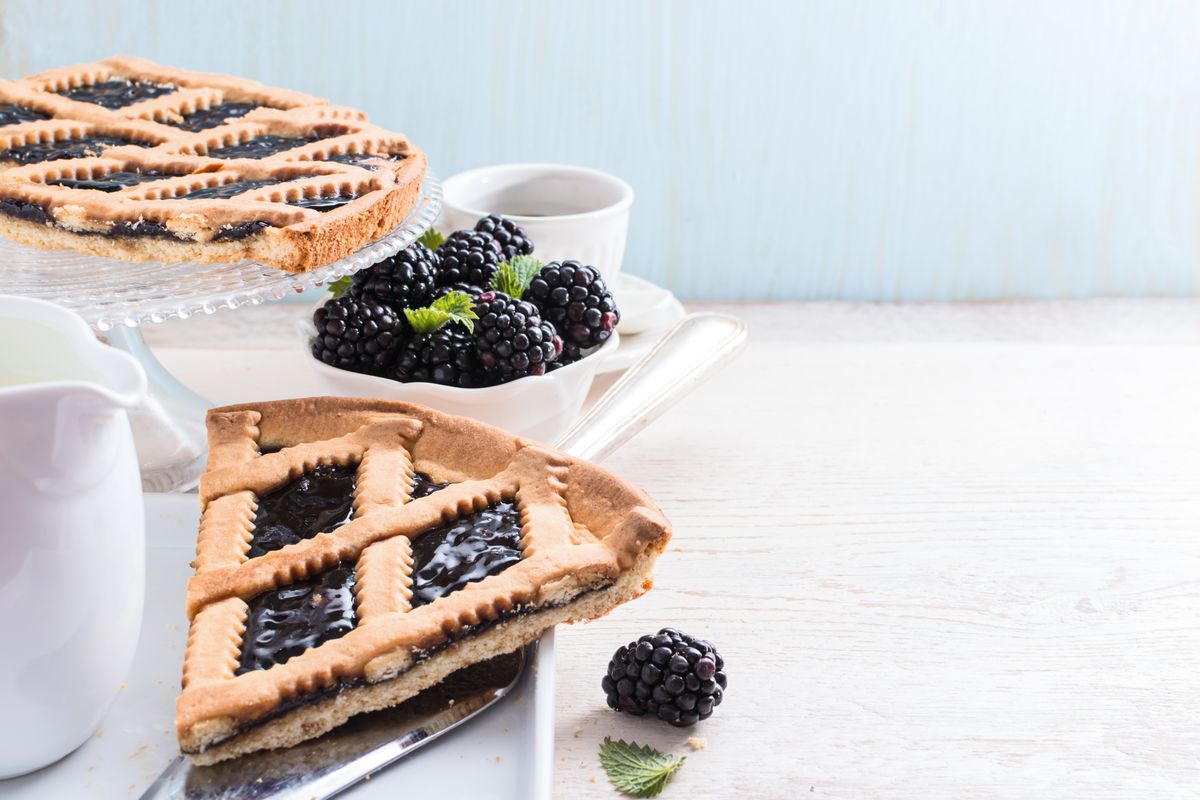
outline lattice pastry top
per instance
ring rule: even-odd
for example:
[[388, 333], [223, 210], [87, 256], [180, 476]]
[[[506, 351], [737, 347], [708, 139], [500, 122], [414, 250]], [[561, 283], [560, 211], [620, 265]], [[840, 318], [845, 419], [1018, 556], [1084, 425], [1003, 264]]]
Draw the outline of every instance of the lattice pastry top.
[[210, 457], [199, 489], [203, 511], [187, 605], [191, 625], [176, 719], [182, 748], [202, 764], [319, 735], [355, 714], [399, 703], [463, 666], [517, 649], [557, 622], [596, 617], [649, 588], [649, 569], [670, 535], [668, 522], [644, 493], [607, 471], [470, 420], [407, 404], [339, 398], [317, 398], [228, 407], [209, 412]]
[[0, 234], [34, 246], [77, 249], [126, 260], [207, 263], [258, 259], [287, 271], [303, 272], [345, 256], [397, 226], [414, 204], [426, 166], [425, 156], [402, 135], [371, 125], [364, 113], [297, 92], [222, 75], [184, 71], [133, 58], [121, 57], [0, 83]]

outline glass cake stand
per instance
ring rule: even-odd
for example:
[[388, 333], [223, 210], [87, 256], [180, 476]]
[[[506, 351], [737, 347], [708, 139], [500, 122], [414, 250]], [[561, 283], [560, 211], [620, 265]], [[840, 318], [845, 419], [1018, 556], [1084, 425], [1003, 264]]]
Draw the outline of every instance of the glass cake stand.
[[45, 299], [75, 311], [112, 344], [131, 353], [145, 368], [149, 387], [146, 407], [131, 414], [141, 463], [144, 488], [149, 491], [183, 491], [194, 486], [203, 467], [206, 450], [203, 415], [212, 405], [179, 382], [159, 363], [145, 343], [138, 328], [142, 325], [260, 304], [326, 284], [392, 256], [417, 240], [436, 221], [441, 209], [441, 185], [435, 176], [427, 172], [414, 208], [398, 227], [348, 257], [303, 274], [292, 274], [255, 262], [227, 265], [132, 263], [64, 250], [42, 250], [0, 238], [0, 293]]

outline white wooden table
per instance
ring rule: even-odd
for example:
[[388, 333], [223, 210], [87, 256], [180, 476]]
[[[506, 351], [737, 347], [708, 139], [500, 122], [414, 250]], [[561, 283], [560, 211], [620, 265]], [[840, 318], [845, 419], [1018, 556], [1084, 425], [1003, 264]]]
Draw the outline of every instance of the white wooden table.
[[[595, 753], [604, 735], [630, 738], [689, 756], [665, 797], [747, 797], [910, 798], [957, 797], [1168, 798], [1200, 795], [1200, 319], [1200, 301], [1145, 301], [970, 305], [788, 304], [721, 306], [749, 322], [753, 343], [737, 363], [649, 428], [610, 460], [610, 466], [648, 489], [675, 524], [675, 539], [659, 563], [655, 591], [602, 620], [559, 632], [556, 797], [612, 797]], [[274, 306], [148, 328], [147, 337], [168, 367], [217, 403], [319, 392], [291, 333], [296, 306]], [[615, 647], [666, 624], [711, 638], [727, 658], [730, 683], [726, 701], [709, 721], [689, 732], [606, 711], [598, 682]], [[708, 748], [691, 753], [687, 736], [705, 736]]]

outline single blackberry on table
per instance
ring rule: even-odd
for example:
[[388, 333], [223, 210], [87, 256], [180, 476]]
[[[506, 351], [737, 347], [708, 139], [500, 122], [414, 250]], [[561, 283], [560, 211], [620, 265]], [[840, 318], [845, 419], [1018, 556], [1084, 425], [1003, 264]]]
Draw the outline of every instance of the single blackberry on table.
[[395, 309], [367, 297], [357, 297], [347, 294], [330, 301], [317, 309], [313, 318], [317, 335], [312, 344], [312, 355], [327, 364], [341, 369], [370, 374], [382, 374], [402, 342], [403, 324]]
[[437, 250], [441, 263], [438, 284], [444, 286], [460, 283], [484, 287], [488, 286], [499, 265], [504, 259], [499, 242], [488, 233], [464, 230], [453, 232]]
[[562, 350], [562, 341], [552, 326], [542, 319], [533, 304], [515, 299], [500, 291], [488, 291], [477, 297], [474, 309], [476, 315], [475, 336], [484, 370], [498, 381], [503, 382], [530, 375], [544, 375], [548, 364], [556, 361]]
[[612, 294], [596, 269], [573, 260], [547, 263], [532, 280], [524, 297], [538, 307], [543, 317], [552, 323], [560, 334], [569, 353], [578, 358], [579, 351], [595, 347], [608, 339], [620, 320], [620, 314]]
[[690, 726], [711, 716], [714, 708], [721, 703], [727, 683], [723, 659], [711, 642], [689, 636], [674, 628], [663, 628], [656, 634], [649, 634], [618, 649], [609, 663], [602, 685], [611, 708], [638, 716], [652, 714], [677, 727]]
[[362, 296], [369, 296], [398, 310], [406, 308], [417, 308], [425, 306], [432, 300], [439, 272], [440, 257], [421, 243], [415, 243], [399, 253], [355, 274], [350, 292]]
[[505, 260], [509, 260], [519, 255], [528, 255], [534, 252], [534, 245], [527, 233], [512, 220], [500, 215], [493, 214], [480, 219], [475, 226], [474, 231], [490, 234], [500, 246]]
[[487, 385], [488, 380], [482, 369], [477, 346], [474, 337], [465, 331], [447, 326], [431, 333], [415, 336], [402, 346], [386, 376], [402, 382], [427, 382], [469, 388]]

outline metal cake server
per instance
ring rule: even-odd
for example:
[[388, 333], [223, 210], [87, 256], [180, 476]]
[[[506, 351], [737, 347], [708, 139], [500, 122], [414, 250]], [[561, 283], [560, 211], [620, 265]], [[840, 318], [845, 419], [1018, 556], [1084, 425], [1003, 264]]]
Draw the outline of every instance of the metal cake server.
[[[185, 757], [177, 757], [142, 796], [144, 800], [323, 800], [334, 795], [482, 713], [519, 686], [536, 653], [537, 643], [523, 650], [454, 672], [441, 684], [396, 707], [361, 716], [326, 735], [285, 750], [264, 751], [207, 767], [194, 766]], [[597, 461], [606, 457], [738, 354], [747, 342], [747, 332], [741, 320], [722, 314], [702, 313], [689, 315], [672, 327], [652, 350], [622, 376], [559, 442], [558, 448], [576, 457]]]

